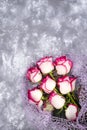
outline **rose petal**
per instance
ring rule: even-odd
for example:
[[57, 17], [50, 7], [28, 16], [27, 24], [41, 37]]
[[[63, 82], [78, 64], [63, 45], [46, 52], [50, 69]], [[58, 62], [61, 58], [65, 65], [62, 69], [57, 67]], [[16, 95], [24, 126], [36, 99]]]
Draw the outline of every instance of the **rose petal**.
[[57, 74], [61, 75], [65, 75], [67, 73], [67, 69], [66, 66], [62, 65], [58, 65], [56, 66]]
[[27, 79], [28, 79], [32, 82], [35, 83], [39, 82], [42, 78], [42, 76], [39, 69], [37, 67], [33, 67], [29, 69], [28, 70], [26, 75]]
[[37, 62], [37, 64], [43, 74], [46, 74], [50, 72], [54, 69], [54, 66], [52, 62], [52, 56], [48, 57], [46, 57], [41, 59], [41, 60]]
[[69, 82], [68, 81], [64, 81], [62, 82], [58, 82], [60, 92], [63, 94], [67, 94], [68, 93], [71, 91], [71, 86]]
[[58, 58], [57, 57], [54, 64], [56, 65], [63, 64], [66, 60], [66, 56], [62, 56]]
[[54, 69], [54, 65], [53, 67], [52, 63], [48, 62], [45, 62], [41, 64], [39, 68], [40, 68], [43, 74], [46, 74], [50, 72]]
[[56, 85], [56, 82], [48, 76], [45, 77], [47, 78], [44, 78], [41, 85], [40, 86], [41, 90], [42, 88], [44, 92], [49, 94], [50, 93], [52, 92]]
[[71, 78], [70, 81], [72, 87], [72, 91], [76, 90], [75, 89], [76, 79], [78, 78], [75, 77], [73, 78]]
[[34, 83], [39, 82], [42, 78], [42, 76], [40, 72], [38, 72], [32, 76], [32, 80]]
[[65, 65], [67, 69], [67, 73], [69, 73], [71, 68], [71, 67], [68, 60], [65, 60], [67, 61], [62, 64]]
[[59, 78], [58, 77], [58, 82], [68, 81], [69, 82], [70, 81], [69, 76], [64, 76]]
[[50, 57], [45, 57], [41, 59], [36, 63], [39, 65], [43, 64], [42, 63], [42, 62], [46, 62], [47, 61], [52, 62], [52, 56], [48, 56]]
[[39, 89], [35, 88], [32, 90], [28, 90], [28, 98], [32, 100], [34, 102], [39, 102], [42, 96], [42, 91]]
[[57, 109], [60, 109], [64, 106], [65, 102], [65, 98], [64, 97], [57, 94], [52, 95], [54, 94], [50, 95], [50, 96], [49, 100], [52, 105]]

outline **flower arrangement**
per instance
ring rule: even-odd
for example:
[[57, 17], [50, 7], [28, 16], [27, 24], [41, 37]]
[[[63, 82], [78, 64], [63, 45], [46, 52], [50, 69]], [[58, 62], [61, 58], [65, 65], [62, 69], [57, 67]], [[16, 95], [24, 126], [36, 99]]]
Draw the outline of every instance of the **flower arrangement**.
[[40, 59], [36, 64], [36, 65], [28, 69], [26, 74], [26, 78], [32, 83], [37, 85], [37, 86], [33, 88], [28, 90], [28, 98], [30, 103], [34, 105], [36, 105], [37, 108], [42, 110], [51, 112], [53, 116], [55, 116], [65, 118], [71, 121], [75, 121], [81, 108], [80, 104], [79, 103], [78, 94], [76, 91], [76, 83], [77, 77], [71, 75], [71, 70], [73, 66], [73, 62], [65, 56], [62, 56], [55, 59], [55, 61], [54, 62], [52, 56], [47, 56], [47, 57]]

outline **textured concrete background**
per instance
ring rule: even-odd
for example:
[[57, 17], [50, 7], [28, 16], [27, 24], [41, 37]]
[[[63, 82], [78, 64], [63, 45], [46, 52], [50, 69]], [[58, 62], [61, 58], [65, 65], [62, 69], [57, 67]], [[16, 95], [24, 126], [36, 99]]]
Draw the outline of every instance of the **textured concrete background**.
[[[26, 71], [28, 66], [33, 62], [34, 62], [44, 55], [56, 55], [69, 54], [82, 55], [87, 56], [87, 0], [0, 0], [0, 130], [31, 130], [26, 117], [24, 108], [22, 104], [21, 91], [22, 87], [22, 79]], [[78, 62], [78, 66], [77, 67], [79, 72], [81, 66], [83, 65], [81, 61], [77, 57]]]

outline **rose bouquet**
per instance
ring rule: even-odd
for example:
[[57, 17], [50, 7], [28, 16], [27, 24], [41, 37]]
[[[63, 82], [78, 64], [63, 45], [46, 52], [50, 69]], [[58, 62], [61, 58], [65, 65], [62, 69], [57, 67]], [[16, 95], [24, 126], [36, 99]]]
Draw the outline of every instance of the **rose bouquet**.
[[75, 121], [81, 108], [80, 103], [79, 105], [78, 90], [76, 84], [77, 77], [76, 77], [71, 74], [71, 70], [73, 66], [73, 62], [65, 56], [62, 56], [55, 59], [55, 61], [52, 60], [54, 59], [50, 56], [51, 57], [46, 56], [48, 57], [43, 58], [37, 62], [35, 66], [32, 67], [27, 70], [26, 77], [31, 83], [32, 84], [30, 85], [35, 84], [37, 85], [31, 89], [28, 90], [27, 95], [30, 104], [36, 105], [37, 109], [41, 109], [43, 111], [47, 111], [51, 112], [52, 116], [60, 117], [61, 118], [65, 118], [69, 120], [70, 121]]

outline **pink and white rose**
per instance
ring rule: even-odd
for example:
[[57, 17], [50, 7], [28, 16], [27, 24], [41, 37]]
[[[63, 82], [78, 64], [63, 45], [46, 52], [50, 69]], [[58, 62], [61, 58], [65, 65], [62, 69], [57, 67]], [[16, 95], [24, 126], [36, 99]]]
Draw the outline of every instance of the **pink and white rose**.
[[56, 68], [58, 76], [59, 75], [64, 75], [70, 72], [71, 69], [73, 64], [71, 60], [67, 59], [66, 56], [61, 56], [63, 57], [56, 58], [55, 62], [54, 63], [54, 64]]
[[72, 120], [76, 120], [78, 113], [78, 107], [77, 106], [73, 104], [69, 104], [67, 109], [65, 111], [65, 115], [67, 119], [71, 121]]
[[39, 82], [42, 78], [42, 75], [40, 71], [37, 67], [33, 67], [29, 69], [28, 70], [26, 75], [27, 79], [28, 79], [32, 82], [35, 83]]
[[58, 85], [58, 87], [60, 91], [62, 94], [66, 94], [70, 92], [74, 91], [75, 87], [75, 83], [77, 78], [76, 77], [72, 78], [74, 77], [71, 78], [67, 76], [62, 76], [64, 77], [59, 78], [57, 83]]
[[28, 99], [33, 102], [38, 103], [39, 103], [39, 102], [41, 99], [43, 94], [41, 90], [37, 88], [35, 88], [31, 90], [28, 90]]
[[64, 97], [60, 95], [55, 92], [52, 92], [49, 98], [49, 100], [52, 106], [57, 109], [60, 109], [64, 106], [65, 102], [65, 98]]
[[40, 87], [44, 92], [48, 94], [51, 93], [54, 89], [56, 85], [56, 83], [53, 79], [48, 76], [46, 76], [43, 80], [40, 86]]
[[54, 66], [52, 61], [52, 57], [50, 56], [51, 57], [46, 57], [41, 59], [41, 60], [37, 62], [37, 64], [43, 74], [47, 74], [51, 72], [53, 69], [54, 71]]

